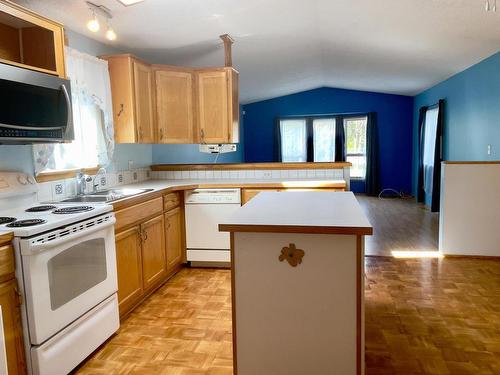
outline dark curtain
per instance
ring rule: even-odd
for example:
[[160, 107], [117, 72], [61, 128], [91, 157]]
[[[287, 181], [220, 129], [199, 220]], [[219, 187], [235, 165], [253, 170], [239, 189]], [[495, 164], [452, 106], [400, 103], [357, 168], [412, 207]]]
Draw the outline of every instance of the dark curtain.
[[425, 200], [424, 181], [423, 152], [424, 143], [423, 143], [425, 119], [427, 111], [429, 107], [425, 106], [420, 108], [419, 113], [419, 124], [418, 122], [419, 130], [419, 148], [418, 146], [419, 156], [417, 186], [417, 202], [424, 203]]
[[379, 178], [380, 174], [378, 152], [378, 146], [377, 115], [373, 112], [368, 114], [367, 119], [367, 126], [366, 143], [367, 161], [365, 183], [365, 191], [367, 195], [376, 196], [380, 193], [380, 182]]
[[274, 160], [277, 162], [282, 162], [281, 143], [280, 119], [278, 117], [275, 122], [275, 146], [274, 151], [275, 155], [274, 156]]
[[441, 176], [441, 163], [443, 159], [442, 154], [442, 142], [444, 122], [444, 110], [445, 100], [439, 100], [438, 105], [437, 133], [436, 138], [434, 159], [433, 180], [432, 200], [431, 207], [431, 212], [439, 212], [440, 206], [440, 198]]
[[344, 121], [342, 116], [336, 116], [335, 137], [335, 162], [342, 162], [346, 161], [346, 155], [345, 138]]

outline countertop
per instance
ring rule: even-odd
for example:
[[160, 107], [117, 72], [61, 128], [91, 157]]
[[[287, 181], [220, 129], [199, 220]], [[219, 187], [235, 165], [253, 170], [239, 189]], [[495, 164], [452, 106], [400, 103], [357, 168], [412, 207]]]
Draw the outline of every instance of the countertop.
[[149, 180], [142, 182], [116, 187], [119, 188], [147, 188], [156, 190], [181, 189], [185, 190], [195, 188], [239, 187], [244, 188], [260, 187], [265, 188], [345, 188], [346, 182], [341, 179], [324, 179], [320, 180], [316, 179], [264, 179], [260, 180], [254, 179], [210, 179], [196, 180], [184, 179], [182, 180]]
[[160, 194], [165, 194], [171, 191], [176, 191], [200, 188], [274, 188], [278, 189], [295, 188], [299, 189], [316, 188], [345, 188], [346, 184], [344, 180], [340, 179], [314, 179], [265, 179], [261, 180], [253, 179], [214, 179], [194, 180], [184, 179], [182, 180], [152, 180], [120, 186], [116, 188], [153, 189], [152, 191], [115, 201], [111, 203], [115, 210], [141, 202], [154, 197]]
[[373, 234], [373, 229], [352, 192], [296, 192], [287, 194], [272, 192], [263, 192], [235, 212], [226, 222], [219, 225], [220, 231], [237, 232], [255, 232], [336, 234], [369, 235]]
[[[302, 188], [343, 188], [347, 185], [343, 179], [261, 179], [204, 179], [202, 180], [180, 179], [178, 180], [149, 180], [142, 182], [113, 187], [119, 189], [125, 188], [144, 189], [153, 189], [152, 191], [118, 200], [110, 203], [115, 210], [150, 199], [156, 195], [166, 194], [170, 191], [188, 190], [198, 188]], [[10, 242], [12, 239], [12, 231], [6, 229], [0, 231], [0, 242]]]

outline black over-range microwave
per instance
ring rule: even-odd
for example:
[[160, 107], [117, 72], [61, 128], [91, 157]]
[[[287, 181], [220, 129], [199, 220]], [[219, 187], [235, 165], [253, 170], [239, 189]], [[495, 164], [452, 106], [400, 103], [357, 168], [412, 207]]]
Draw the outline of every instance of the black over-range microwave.
[[71, 101], [70, 81], [54, 76], [0, 63], [0, 144], [17, 144], [50, 143], [70, 141], [74, 139], [73, 120]]

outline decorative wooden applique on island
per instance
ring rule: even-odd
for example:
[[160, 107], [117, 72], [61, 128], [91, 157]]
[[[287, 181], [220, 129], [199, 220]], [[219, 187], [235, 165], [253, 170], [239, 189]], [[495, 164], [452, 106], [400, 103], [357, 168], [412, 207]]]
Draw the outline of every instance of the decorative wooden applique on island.
[[284, 261], [282, 260], [287, 260], [289, 264], [293, 267], [296, 267], [297, 265], [302, 263], [302, 259], [305, 254], [305, 252], [301, 249], [297, 249], [295, 244], [291, 243], [288, 247], [283, 247], [281, 251], [281, 255], [279, 257], [280, 262]]

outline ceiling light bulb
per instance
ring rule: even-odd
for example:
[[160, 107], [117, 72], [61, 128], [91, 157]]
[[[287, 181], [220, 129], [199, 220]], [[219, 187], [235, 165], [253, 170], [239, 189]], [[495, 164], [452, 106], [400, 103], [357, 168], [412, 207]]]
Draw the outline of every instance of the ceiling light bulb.
[[98, 21], [96, 16], [94, 15], [92, 19], [89, 22], [88, 20], [87, 27], [88, 29], [93, 32], [98, 32], [100, 28], [100, 26], [99, 21]]
[[112, 41], [116, 40], [117, 36], [113, 29], [110, 26], [106, 32], [106, 38], [111, 41]]

